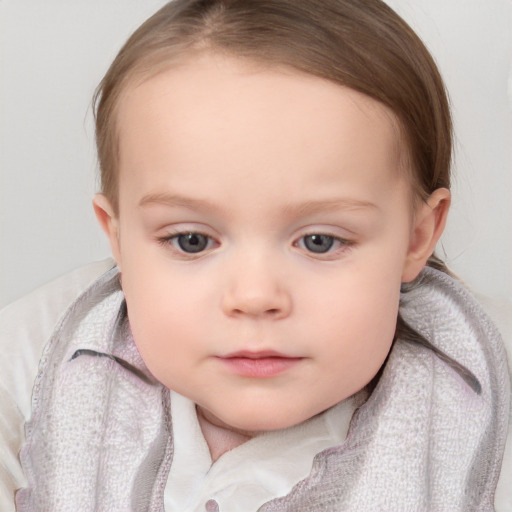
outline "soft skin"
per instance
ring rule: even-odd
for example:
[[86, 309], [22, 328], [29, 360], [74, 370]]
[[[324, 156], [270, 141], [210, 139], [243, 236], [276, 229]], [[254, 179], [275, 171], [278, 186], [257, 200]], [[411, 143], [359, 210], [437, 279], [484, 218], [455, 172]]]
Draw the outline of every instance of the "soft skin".
[[[362, 389], [382, 366], [394, 337], [401, 281], [410, 281], [419, 274], [444, 228], [450, 193], [441, 188], [414, 209], [408, 176], [396, 119], [386, 107], [362, 94], [321, 79], [284, 68], [268, 68], [233, 57], [204, 53], [125, 90], [118, 113], [120, 167], [119, 212], [114, 212], [106, 196], [98, 195], [93, 202], [99, 221], [109, 237], [119, 267], [135, 342], [150, 371], [165, 385], [197, 403], [201, 420], [217, 433], [202, 425], [214, 457], [259, 431], [283, 428], [302, 422]], [[239, 350], [254, 352], [270, 350], [298, 359], [288, 368], [271, 376], [245, 376], [233, 370], [223, 357]], [[185, 252], [176, 234], [189, 232], [206, 235], [207, 247], [196, 253]], [[311, 234], [327, 235], [334, 244], [324, 252], [311, 251]], [[216, 450], [219, 432], [234, 435]]]

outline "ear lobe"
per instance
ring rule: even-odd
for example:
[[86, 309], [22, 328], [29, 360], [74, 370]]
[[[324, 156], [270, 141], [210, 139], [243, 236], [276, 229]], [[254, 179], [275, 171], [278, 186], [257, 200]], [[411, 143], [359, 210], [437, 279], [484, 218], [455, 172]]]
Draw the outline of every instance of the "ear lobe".
[[113, 256], [120, 269], [121, 267], [121, 256], [119, 234], [119, 221], [109, 200], [104, 194], [96, 194], [93, 200], [93, 206], [96, 216], [101, 227], [109, 239], [110, 244]]
[[415, 279], [424, 267], [428, 259], [433, 253], [437, 243], [443, 232], [445, 227], [451, 198], [449, 190], [445, 188], [441, 188], [434, 191], [428, 199], [419, 206], [415, 214], [408, 253], [406, 259], [402, 276], [402, 282], [409, 282]]

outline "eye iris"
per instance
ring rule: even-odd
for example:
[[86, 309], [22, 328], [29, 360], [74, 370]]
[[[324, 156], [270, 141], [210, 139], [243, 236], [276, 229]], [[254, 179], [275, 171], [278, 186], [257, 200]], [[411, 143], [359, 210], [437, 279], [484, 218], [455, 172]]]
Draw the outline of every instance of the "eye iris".
[[178, 244], [181, 249], [185, 252], [191, 253], [195, 253], [203, 251], [206, 247], [208, 241], [206, 236], [196, 233], [189, 233], [184, 235], [179, 235], [178, 240]]
[[331, 249], [334, 243], [334, 239], [332, 236], [324, 235], [309, 235], [304, 238], [304, 243], [307, 249], [312, 252], [319, 253], [324, 253]]

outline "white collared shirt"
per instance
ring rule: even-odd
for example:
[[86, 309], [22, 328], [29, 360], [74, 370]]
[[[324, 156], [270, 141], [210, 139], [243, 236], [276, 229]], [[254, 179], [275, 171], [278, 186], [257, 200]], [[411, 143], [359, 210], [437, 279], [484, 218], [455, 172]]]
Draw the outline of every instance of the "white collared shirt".
[[216, 500], [220, 512], [255, 511], [266, 502], [289, 493], [295, 484], [310, 474], [315, 455], [328, 448], [342, 444], [345, 440], [354, 408], [353, 399], [348, 399], [299, 425], [284, 429], [262, 433], [223, 455], [213, 464], [207, 444], [204, 438], [197, 418], [195, 403], [171, 390], [171, 404], [174, 444], [174, 455], [164, 497], [166, 512], [204, 512], [206, 503], [210, 500]]

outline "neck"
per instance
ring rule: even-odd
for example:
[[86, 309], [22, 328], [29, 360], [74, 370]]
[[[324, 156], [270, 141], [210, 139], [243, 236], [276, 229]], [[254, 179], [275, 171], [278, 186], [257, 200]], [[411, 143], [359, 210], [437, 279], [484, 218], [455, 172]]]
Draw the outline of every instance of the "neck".
[[198, 421], [207, 444], [212, 458], [212, 462], [216, 462], [224, 453], [237, 447], [244, 443], [256, 435], [255, 433], [251, 433], [235, 429], [225, 424], [215, 417], [209, 412], [198, 406], [196, 406]]

